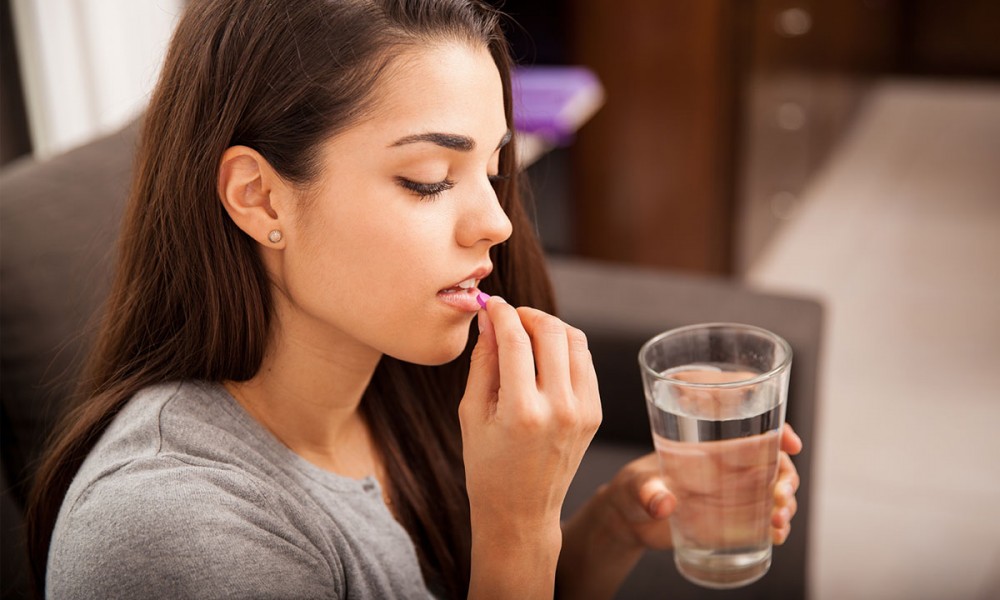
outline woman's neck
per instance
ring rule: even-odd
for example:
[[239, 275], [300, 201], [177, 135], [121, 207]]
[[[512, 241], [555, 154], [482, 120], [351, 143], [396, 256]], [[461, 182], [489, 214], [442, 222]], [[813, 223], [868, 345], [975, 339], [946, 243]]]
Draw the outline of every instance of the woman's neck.
[[258, 373], [250, 380], [243, 382], [225, 382], [225, 386], [249, 413], [290, 449], [317, 466], [350, 477], [358, 478], [381, 472], [377, 450], [359, 410], [360, 401], [381, 357], [380, 353], [355, 341], [319, 331], [309, 325], [277, 320], [276, 327]]

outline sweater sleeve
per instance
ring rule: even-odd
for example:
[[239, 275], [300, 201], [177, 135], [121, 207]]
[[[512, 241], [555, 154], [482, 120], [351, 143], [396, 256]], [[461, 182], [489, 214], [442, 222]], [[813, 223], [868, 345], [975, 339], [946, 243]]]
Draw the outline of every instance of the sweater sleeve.
[[201, 467], [159, 458], [154, 466], [133, 464], [94, 482], [61, 513], [54, 533], [48, 561], [46, 598], [335, 598], [344, 597], [343, 577], [337, 565], [331, 565], [311, 540], [282, 516], [248, 476], [226, 468]]

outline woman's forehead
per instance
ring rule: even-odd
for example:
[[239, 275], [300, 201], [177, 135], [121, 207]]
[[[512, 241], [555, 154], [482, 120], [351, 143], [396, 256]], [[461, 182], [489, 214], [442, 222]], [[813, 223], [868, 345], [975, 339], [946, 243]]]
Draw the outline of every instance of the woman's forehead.
[[506, 131], [502, 84], [499, 72], [486, 47], [460, 42], [443, 42], [422, 47], [408, 47], [406, 51], [393, 60], [375, 91], [375, 107], [369, 124], [394, 140], [402, 137], [432, 131], [453, 133], [471, 137], [481, 143], [502, 134]]

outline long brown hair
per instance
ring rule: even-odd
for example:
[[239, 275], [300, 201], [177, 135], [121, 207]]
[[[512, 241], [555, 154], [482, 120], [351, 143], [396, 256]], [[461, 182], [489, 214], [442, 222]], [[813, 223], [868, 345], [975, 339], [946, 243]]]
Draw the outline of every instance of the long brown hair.
[[[159, 82], [146, 114], [118, 249], [118, 263], [101, 328], [80, 386], [80, 400], [59, 428], [35, 480], [28, 507], [28, 545], [36, 589], [43, 590], [51, 536], [62, 500], [83, 460], [120, 409], [141, 388], [160, 382], [187, 379], [218, 381], [251, 379], [260, 368], [272, 312], [271, 290], [255, 244], [226, 215], [216, 194], [217, 165], [226, 147], [239, 144], [257, 149], [285, 179], [304, 186], [316, 178], [318, 146], [367, 114], [380, 76], [401, 46], [449, 37], [487, 46], [501, 75], [508, 126], [513, 129], [509, 55], [498, 13], [480, 0], [301, 0], [294, 2], [248, 2], [240, 0], [191, 1], [174, 34]], [[384, 356], [360, 405], [386, 461], [398, 517], [414, 540], [427, 583], [451, 597], [465, 597], [469, 579], [470, 527], [457, 408], [467, 375], [469, 354], [477, 336], [474, 327], [464, 356], [446, 366], [421, 367]], [[552, 298], [539, 245], [522, 202], [515, 161], [515, 142], [501, 151], [500, 172], [508, 177], [497, 194], [515, 229], [510, 240], [493, 249], [494, 272], [482, 287], [516, 302], [552, 311]]]

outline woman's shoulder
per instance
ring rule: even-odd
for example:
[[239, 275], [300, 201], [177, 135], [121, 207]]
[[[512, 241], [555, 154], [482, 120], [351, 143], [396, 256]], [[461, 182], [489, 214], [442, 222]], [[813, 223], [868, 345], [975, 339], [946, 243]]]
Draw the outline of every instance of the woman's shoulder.
[[254, 482], [236, 469], [187, 464], [173, 457], [139, 458], [93, 482], [61, 511], [53, 536], [49, 558], [47, 590], [49, 597], [111, 598], [116, 597], [256, 597], [263, 593], [283, 596], [293, 590], [302, 597], [319, 597], [338, 587], [338, 571], [311, 540], [271, 507]]
[[150, 386], [137, 392], [119, 412], [90, 452], [75, 477], [65, 497], [56, 528], [57, 534], [64, 521], [75, 523], [81, 520], [113, 520], [120, 528], [139, 522], [144, 527], [155, 527], [162, 522], [183, 529], [186, 522], [194, 523], [204, 518], [219, 519], [220, 511], [249, 513], [252, 507], [270, 511], [274, 485], [246, 468], [240, 457], [251, 451], [253, 443], [240, 436], [234, 424], [228, 422], [209, 386], [198, 382], [177, 382]]
[[238, 468], [260, 463], [263, 441], [245, 422], [247, 416], [235, 408], [235, 403], [220, 384], [196, 381], [182, 381], [158, 384], [141, 389], [129, 399], [104, 432], [89, 454], [76, 479], [84, 482], [101, 479], [129, 465], [141, 464], [148, 469], [157, 467], [173, 472], [181, 465], [213, 467], [225, 466]]
[[262, 470], [262, 450], [259, 439], [245, 431], [238, 415], [226, 405], [229, 399], [221, 385], [190, 381], [154, 385], [138, 391], [118, 413], [88, 455], [67, 493], [64, 510], [87, 500], [100, 506], [112, 505], [115, 498], [130, 500], [129, 506], [141, 506], [148, 502], [164, 502], [173, 498], [210, 500], [217, 497], [231, 503], [235, 497], [257, 505], [267, 505], [276, 485]]
[[233, 402], [223, 386], [212, 382], [187, 380], [154, 384], [141, 389], [128, 400], [109, 427], [105, 437], [126, 436], [152, 428], [164, 433], [175, 434], [183, 430], [199, 436], [205, 433], [204, 429], [233, 430], [234, 413], [227, 405]]
[[[291, 589], [305, 597], [326, 595], [338, 585], [338, 570], [306, 534], [295, 527], [279, 504], [273, 484], [242, 467], [237, 459], [226, 455], [226, 424], [204, 420], [217, 414], [199, 415], [197, 404], [212, 400], [200, 384], [186, 383], [152, 387], [138, 393], [120, 413], [89, 457], [68, 492], [54, 530], [49, 560], [47, 592], [53, 597], [220, 597], [257, 596], [283, 580], [282, 594]], [[302, 588], [288, 588], [290, 573]], [[231, 449], [230, 454], [239, 455], [241, 450]]]

